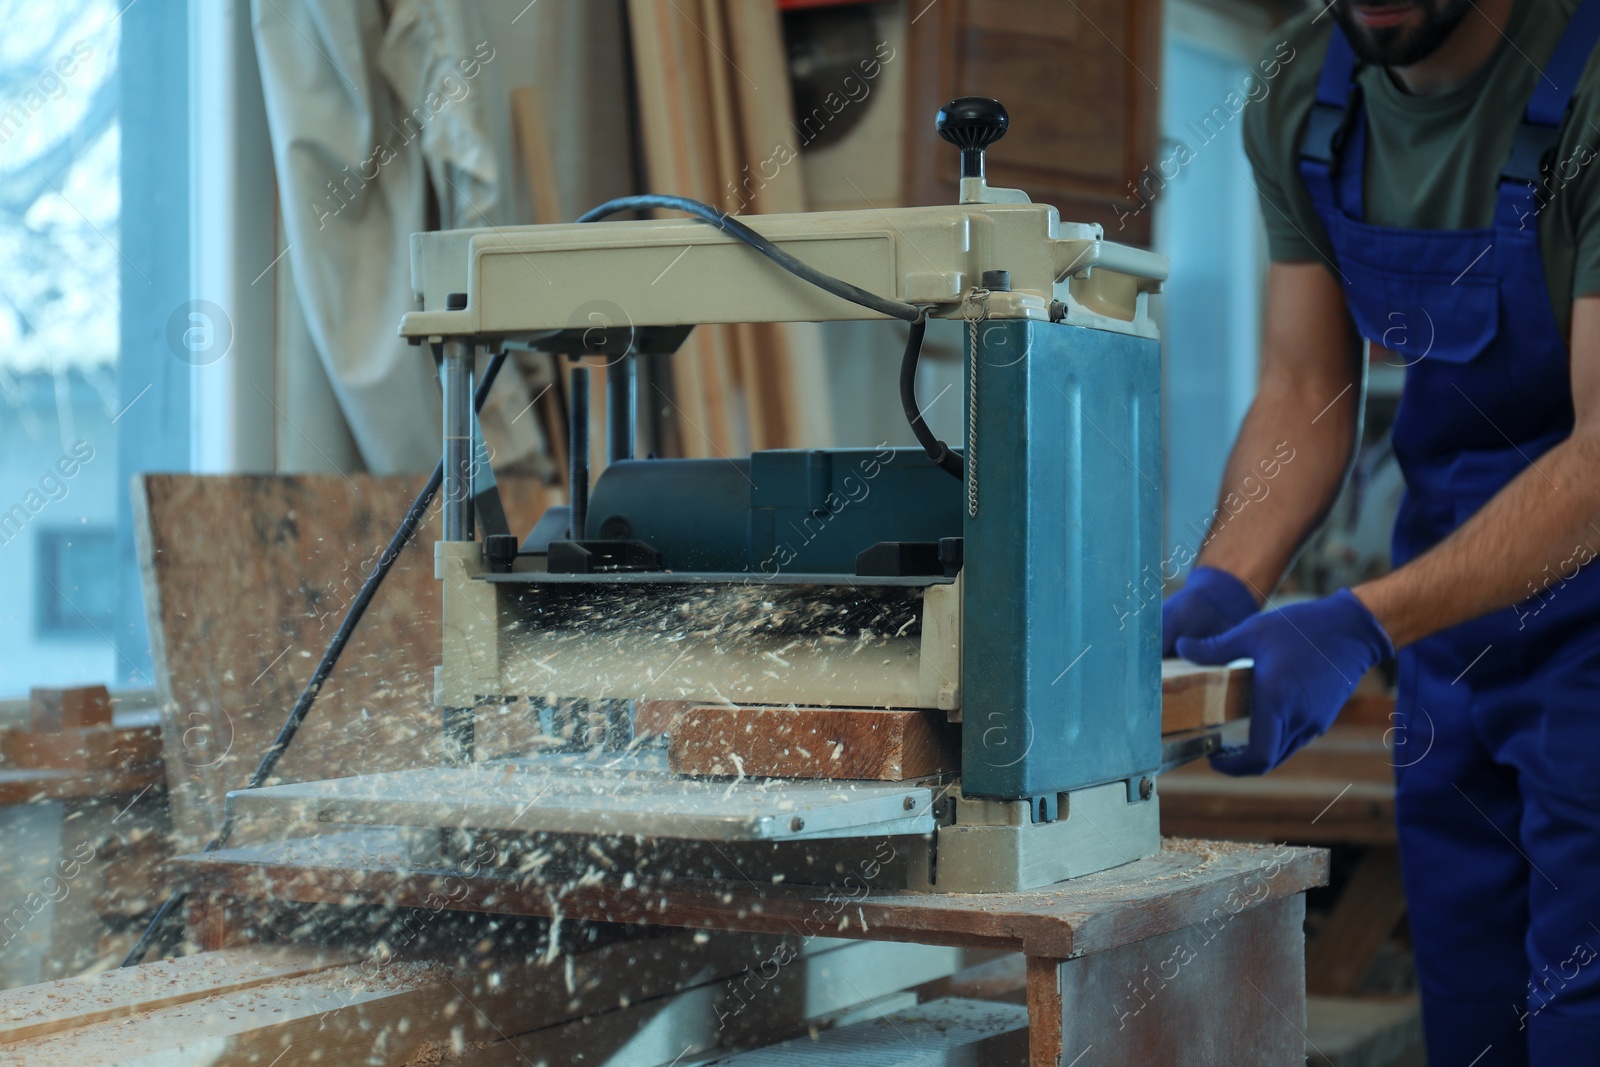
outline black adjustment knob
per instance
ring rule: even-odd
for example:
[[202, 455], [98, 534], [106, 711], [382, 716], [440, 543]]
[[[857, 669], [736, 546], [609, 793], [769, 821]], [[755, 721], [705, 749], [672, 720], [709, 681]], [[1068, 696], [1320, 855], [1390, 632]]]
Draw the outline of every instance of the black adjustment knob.
[[1009, 115], [999, 100], [983, 97], [962, 97], [949, 102], [937, 113], [936, 130], [943, 139], [961, 149], [961, 178], [982, 178], [984, 174], [984, 150], [1005, 135], [1009, 125]]

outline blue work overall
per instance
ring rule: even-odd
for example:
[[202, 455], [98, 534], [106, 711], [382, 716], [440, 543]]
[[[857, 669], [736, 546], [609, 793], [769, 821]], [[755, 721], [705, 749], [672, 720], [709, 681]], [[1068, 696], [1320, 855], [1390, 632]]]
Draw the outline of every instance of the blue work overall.
[[[1438, 633], [1401, 651], [1397, 716], [1397, 823], [1430, 1063], [1435, 1067], [1600, 1063], [1600, 563], [1599, 521], [1558, 567], [1532, 575], [1526, 601]], [[1534, 185], [1553, 156], [1570, 99], [1600, 32], [1600, 0], [1586, 0], [1567, 28], [1534, 90], [1500, 179], [1493, 227], [1461, 231], [1380, 227], [1364, 222], [1363, 183], [1367, 127], [1355, 57], [1342, 31], [1335, 27], [1300, 153], [1300, 169], [1335, 251], [1350, 312], [1363, 337], [1408, 367], [1392, 441], [1407, 487], [1393, 536], [1393, 562], [1400, 567], [1437, 544], [1530, 466], [1539, 478], [1540, 455], [1570, 436], [1574, 423], [1568, 344], [1557, 328], [1540, 251], [1538, 215], [1552, 188]]]

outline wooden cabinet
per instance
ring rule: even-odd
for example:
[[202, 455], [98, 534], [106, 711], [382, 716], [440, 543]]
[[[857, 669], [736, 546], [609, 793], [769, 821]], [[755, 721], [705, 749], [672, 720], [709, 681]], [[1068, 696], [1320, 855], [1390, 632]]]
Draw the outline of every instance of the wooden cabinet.
[[1151, 238], [1151, 211], [1139, 211], [1135, 190], [1143, 169], [1156, 159], [1159, 113], [1161, 3], [1151, 0], [908, 0], [906, 121], [903, 190], [906, 205], [950, 203], [957, 199], [958, 164], [955, 149], [938, 138], [933, 121], [938, 104], [957, 96], [980, 95], [1001, 99], [1012, 118], [1008, 135], [988, 152], [989, 184], [1025, 189], [1034, 201], [1054, 204], [1066, 220], [1102, 223], [1110, 239], [1147, 246]]

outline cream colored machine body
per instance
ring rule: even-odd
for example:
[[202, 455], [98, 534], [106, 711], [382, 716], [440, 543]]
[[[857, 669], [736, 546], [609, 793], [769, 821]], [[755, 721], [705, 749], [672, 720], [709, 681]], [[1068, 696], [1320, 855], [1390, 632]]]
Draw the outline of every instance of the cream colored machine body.
[[[443, 536], [435, 548], [445, 619], [436, 695], [453, 767], [428, 774], [458, 777], [467, 829], [691, 848], [704, 840], [791, 877], [824, 870], [815, 860], [893, 839], [901, 885], [947, 892], [1026, 888], [1132, 861], [1159, 847], [1155, 774], [1213, 741], [1161, 745], [1158, 646], [1152, 612], [1128, 621], [1117, 597], [1159, 558], [1159, 344], [1146, 302], [1167, 275], [1164, 257], [1106, 241], [1099, 227], [1063, 222], [1054, 208], [984, 184], [981, 148], [998, 134], [983, 107], [962, 134], [962, 203], [947, 206], [747, 217], [737, 220], [792, 258], [885, 302], [916, 305], [932, 317], [968, 319], [963, 440], [942, 459], [921, 450], [806, 450], [700, 462], [630, 458], [631, 426], [609, 426], [614, 462], [591, 489], [587, 470], [575, 470], [573, 506], [552, 510], [531, 534], [474, 530], [471, 378], [480, 354], [518, 346], [572, 354], [590, 349], [597, 312], [620, 369], [640, 351], [672, 349], [695, 324], [883, 319], [888, 313], [821, 289], [721, 227], [696, 219], [601, 222], [415, 234], [411, 251], [417, 305], [399, 331], [440, 358], [445, 407]], [[960, 773], [900, 782], [680, 778], [667, 770], [659, 747], [635, 728], [640, 707], [661, 703], [927, 709], [960, 724]], [[428, 825], [429, 816], [390, 775], [297, 798], [316, 819]], [[474, 723], [489, 714], [526, 743], [515, 760], [474, 761]], [[610, 419], [627, 424], [634, 404], [630, 374], [607, 373]], [[837, 509], [854, 479], [874, 494]], [[812, 534], [798, 548], [783, 526]]]

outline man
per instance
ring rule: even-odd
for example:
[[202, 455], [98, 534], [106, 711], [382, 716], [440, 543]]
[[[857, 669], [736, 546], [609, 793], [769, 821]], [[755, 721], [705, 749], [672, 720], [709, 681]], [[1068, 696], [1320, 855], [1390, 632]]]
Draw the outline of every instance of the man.
[[[1163, 605], [1164, 650], [1203, 663], [1255, 659], [1255, 709], [1248, 746], [1213, 759], [1228, 774], [1264, 773], [1328, 727], [1364, 672], [1399, 651], [1397, 817], [1430, 1062], [1435, 1067], [1600, 1063], [1600, 564], [1600, 398], [1600, 165], [1600, 73], [1589, 59], [1600, 34], [1600, 0], [1337, 0], [1289, 23], [1268, 54], [1290, 55], [1267, 94], [1247, 109], [1244, 129], [1273, 253], [1260, 387], [1224, 475], [1226, 495], [1284, 441], [1300, 457], [1270, 495], [1230, 517], [1225, 508], [1189, 582]], [[1265, 613], [1258, 609], [1336, 493], [1351, 450], [1361, 382], [1352, 325], [1381, 358], [1409, 369], [1392, 439], [1408, 487], [1393, 536], [1394, 571], [1326, 598]]]

